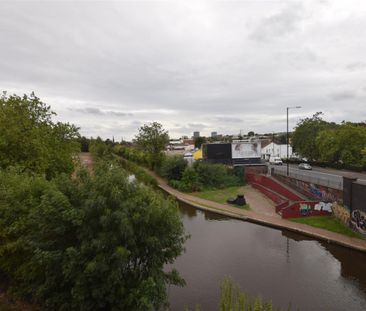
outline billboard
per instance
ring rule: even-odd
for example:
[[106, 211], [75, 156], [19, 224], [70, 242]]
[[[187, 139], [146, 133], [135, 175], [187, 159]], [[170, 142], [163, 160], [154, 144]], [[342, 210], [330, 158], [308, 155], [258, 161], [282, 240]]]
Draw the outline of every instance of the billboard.
[[212, 144], [204, 144], [203, 147], [203, 157], [207, 159], [231, 160], [231, 144], [229, 143], [216, 143]]
[[253, 158], [261, 158], [261, 146], [260, 142], [238, 142], [236, 143], [232, 143], [232, 159]]

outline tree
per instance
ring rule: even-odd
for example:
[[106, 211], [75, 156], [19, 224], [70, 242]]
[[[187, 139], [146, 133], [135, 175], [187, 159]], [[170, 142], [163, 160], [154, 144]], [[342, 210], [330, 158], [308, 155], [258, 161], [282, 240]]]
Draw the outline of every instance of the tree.
[[162, 164], [161, 169], [161, 175], [167, 179], [170, 180], [180, 180], [182, 177], [184, 171], [188, 164], [186, 160], [180, 155], [176, 155], [174, 156], [170, 156], [166, 157]]
[[205, 143], [206, 143], [206, 138], [204, 137], [198, 136], [200, 137], [196, 137], [195, 136], [194, 141], [195, 148], [201, 148], [202, 144]]
[[273, 142], [277, 144], [287, 144], [287, 140], [286, 133], [284, 134], [278, 134], [274, 136], [273, 134]]
[[320, 157], [320, 153], [317, 146], [316, 142], [316, 138], [321, 131], [331, 127], [332, 125], [321, 118], [322, 112], [317, 112], [310, 118], [306, 118], [301, 120], [297, 125], [292, 135], [292, 145], [295, 151], [300, 155], [309, 159], [314, 160], [318, 160]]
[[61, 172], [73, 173], [73, 157], [79, 150], [79, 146], [77, 140], [79, 136], [78, 129], [73, 125], [67, 123], [53, 122], [52, 118], [55, 114], [50, 107], [43, 103], [33, 93], [29, 96], [25, 95], [22, 97], [15, 95], [8, 96], [5, 91], [0, 98], [0, 167], [5, 168], [12, 166], [18, 166], [25, 170], [40, 174], [44, 174], [49, 178], [53, 177]]
[[255, 135], [254, 131], [249, 131], [247, 135], [250, 137]]
[[95, 168], [93, 178], [83, 171], [73, 178], [63, 175], [48, 181], [40, 177], [34, 177], [12, 169], [0, 171], [0, 266], [0, 270], [10, 281], [11, 288], [16, 292], [31, 299], [42, 306], [46, 310], [117, 310], [159, 310], [167, 303], [167, 293], [166, 289], [169, 284], [182, 285], [183, 281], [174, 269], [170, 271], [166, 268], [182, 252], [186, 237], [176, 204], [137, 182], [128, 182], [127, 174], [114, 163], [108, 162]]
[[84, 136], [83, 135], [80, 139], [80, 146], [81, 152], [89, 152], [90, 139], [89, 139]]
[[162, 161], [163, 156], [163, 152], [166, 146], [169, 142], [168, 131], [164, 130], [162, 124], [156, 122], [144, 125], [139, 129], [139, 133], [136, 137], [136, 142], [140, 149], [144, 150], [147, 154], [149, 159], [151, 169], [154, 169], [159, 167]]
[[344, 122], [343, 123], [332, 128], [321, 131], [317, 136], [316, 141], [320, 154], [320, 160], [333, 163], [340, 162], [349, 165], [363, 165], [363, 157], [362, 150], [366, 145], [366, 127], [359, 124]]

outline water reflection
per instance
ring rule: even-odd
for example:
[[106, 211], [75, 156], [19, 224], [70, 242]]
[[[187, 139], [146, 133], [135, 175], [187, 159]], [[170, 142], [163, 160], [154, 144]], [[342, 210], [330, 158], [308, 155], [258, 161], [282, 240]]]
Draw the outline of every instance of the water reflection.
[[170, 292], [171, 310], [184, 310], [184, 305], [192, 307], [198, 303], [202, 306], [202, 310], [217, 310], [220, 283], [225, 275], [231, 275], [248, 294], [255, 295], [260, 294], [264, 297], [271, 298], [276, 306], [286, 307], [290, 301], [294, 309], [298, 308], [302, 311], [311, 310], [323, 311], [328, 310], [338, 311], [349, 310], [365, 310], [366, 300], [366, 255], [358, 252], [319, 241], [291, 232], [283, 230], [277, 230], [221, 216], [214, 213], [197, 210], [190, 206], [181, 203], [180, 208], [182, 217], [186, 230], [191, 236], [186, 245], [186, 253], [177, 259], [174, 265], [181, 273], [188, 285], [184, 288], [171, 287]]
[[[195, 208], [190, 205], [180, 202], [179, 204], [179, 208], [182, 215], [189, 216], [187, 217], [192, 218], [197, 216], [197, 208]], [[214, 221], [229, 220], [230, 218], [226, 216], [216, 213], [208, 211], [202, 211], [204, 210], [200, 211], [203, 213], [205, 220], [210, 221]]]
[[[359, 284], [359, 288], [366, 294], [366, 261], [365, 254], [334, 245], [335, 244], [330, 244], [324, 241], [318, 241], [319, 244], [336, 259], [338, 260], [340, 264], [341, 276], [351, 281], [355, 281]], [[292, 240], [297, 242], [306, 241], [311, 241], [314, 239], [289, 231], [283, 230], [282, 235]]]

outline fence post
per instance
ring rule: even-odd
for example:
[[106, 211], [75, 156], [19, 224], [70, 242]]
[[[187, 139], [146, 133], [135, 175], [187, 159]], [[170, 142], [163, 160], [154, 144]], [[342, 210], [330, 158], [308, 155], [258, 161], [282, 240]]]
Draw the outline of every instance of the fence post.
[[358, 179], [353, 177], [348, 177], [344, 176], [343, 179], [343, 203], [352, 213], [352, 190], [353, 182], [354, 182]]

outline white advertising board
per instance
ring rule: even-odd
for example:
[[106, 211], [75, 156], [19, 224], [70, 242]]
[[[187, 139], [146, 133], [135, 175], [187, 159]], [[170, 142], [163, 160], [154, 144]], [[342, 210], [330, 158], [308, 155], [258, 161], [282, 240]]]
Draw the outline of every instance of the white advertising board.
[[246, 158], [261, 158], [261, 144], [258, 142], [240, 142], [236, 143], [232, 143], [232, 157], [233, 159]]

